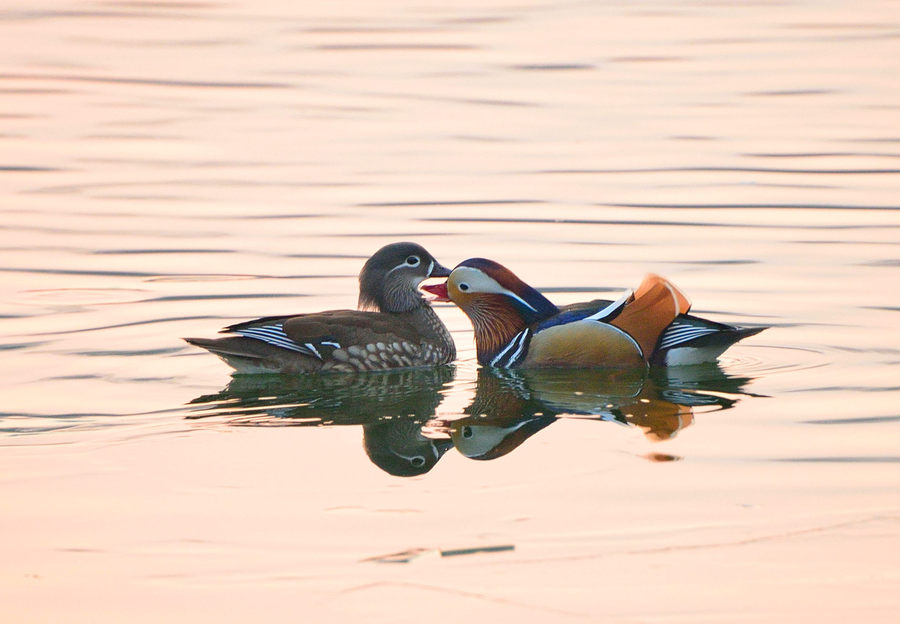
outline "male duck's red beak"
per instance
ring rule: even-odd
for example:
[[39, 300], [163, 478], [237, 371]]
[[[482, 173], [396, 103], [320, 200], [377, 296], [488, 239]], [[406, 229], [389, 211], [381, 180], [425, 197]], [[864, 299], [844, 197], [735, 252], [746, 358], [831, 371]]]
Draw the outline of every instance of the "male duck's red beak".
[[450, 300], [446, 282], [432, 285], [422, 285], [421, 288], [425, 291], [435, 296], [434, 301], [441, 302], [450, 302]]

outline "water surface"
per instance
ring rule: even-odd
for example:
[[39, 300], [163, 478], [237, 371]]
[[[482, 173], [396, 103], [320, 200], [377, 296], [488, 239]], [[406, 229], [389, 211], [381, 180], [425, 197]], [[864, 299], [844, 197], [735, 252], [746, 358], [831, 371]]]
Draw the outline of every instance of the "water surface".
[[[700, 621], [893, 622], [897, 615], [900, 431], [897, 330], [900, 162], [898, 6], [888, 1], [761, 3], [456, 2], [449, 6], [399, 0], [333, 3], [261, 2], [27, 2], [0, 8], [5, 55], [0, 63], [0, 343], [3, 405], [0, 409], [0, 574], [5, 620], [27, 622], [243, 621], [260, 617], [344, 621], [455, 621], [484, 616], [512, 621], [696, 622]], [[491, 372], [478, 368], [468, 319], [450, 305], [437, 308], [458, 343], [459, 361], [445, 368], [344, 379], [231, 378], [223, 363], [179, 340], [258, 316], [355, 306], [358, 269], [376, 248], [397, 240], [416, 240], [448, 266], [474, 255], [496, 258], [559, 304], [618, 294], [652, 271], [668, 276], [692, 298], [695, 313], [723, 322], [772, 327], [727, 352], [718, 366], [635, 378]]]

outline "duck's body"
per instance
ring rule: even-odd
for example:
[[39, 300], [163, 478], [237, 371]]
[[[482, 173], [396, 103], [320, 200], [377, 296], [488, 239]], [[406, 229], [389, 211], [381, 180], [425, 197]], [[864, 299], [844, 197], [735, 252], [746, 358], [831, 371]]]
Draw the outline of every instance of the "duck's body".
[[478, 360], [483, 365], [507, 368], [582, 367], [630, 368], [651, 365], [684, 365], [713, 361], [732, 344], [765, 328], [739, 328], [687, 315], [691, 303], [673, 284], [656, 275], [648, 275], [637, 290], [614, 302], [597, 300], [558, 307], [497, 262], [476, 258], [465, 261], [456, 267], [445, 284], [426, 288], [440, 299], [453, 300], [470, 318], [474, 327]]
[[336, 310], [299, 315], [266, 317], [232, 325], [221, 331], [234, 335], [217, 339], [187, 338], [188, 342], [213, 352], [240, 373], [276, 372], [291, 373], [368, 371], [441, 365], [455, 359], [455, 347], [449, 332], [416, 288], [427, 277], [446, 277], [451, 272], [442, 266], [422, 247], [413, 243], [396, 243], [383, 248], [370, 258], [360, 274], [359, 310]]
[[[662, 332], [651, 349], [648, 364], [658, 366], [692, 365], [713, 362], [729, 347], [740, 340], [763, 331], [767, 327], [738, 327], [716, 322], [681, 312]], [[568, 324], [565, 320], [588, 317], [616, 302], [599, 299], [586, 302], [582, 302], [560, 307], [560, 314], [538, 324], [539, 328], [552, 327], [562, 324]], [[550, 336], [539, 329], [538, 334], [549, 340]], [[636, 353], [632, 353], [631, 359], [637, 364]]]

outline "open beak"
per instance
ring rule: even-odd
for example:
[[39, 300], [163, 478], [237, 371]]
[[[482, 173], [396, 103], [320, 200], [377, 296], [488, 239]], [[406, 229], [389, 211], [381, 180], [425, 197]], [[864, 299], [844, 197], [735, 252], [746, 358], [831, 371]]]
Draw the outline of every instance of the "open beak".
[[422, 285], [421, 289], [435, 296], [434, 301], [441, 302], [450, 302], [446, 281], [439, 284], [429, 285]]

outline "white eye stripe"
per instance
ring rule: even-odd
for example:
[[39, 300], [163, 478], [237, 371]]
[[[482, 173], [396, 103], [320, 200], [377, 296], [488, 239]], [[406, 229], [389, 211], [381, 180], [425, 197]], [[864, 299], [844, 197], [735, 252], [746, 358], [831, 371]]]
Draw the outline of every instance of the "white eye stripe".
[[[537, 309], [530, 304], [517, 294], [503, 287], [495, 280], [478, 269], [463, 266], [454, 269], [451, 279], [459, 290], [466, 292], [472, 292], [498, 294], [504, 295], [514, 299], [532, 311], [537, 312]], [[462, 289], [463, 284], [469, 287], [467, 289]]]
[[[418, 256], [412, 255], [407, 257], [407, 259], [402, 262], [388, 271], [387, 274], [389, 274], [399, 269], [416, 267], [420, 265], [421, 261]], [[411, 264], [407, 261], [411, 258], [415, 258], [415, 262]], [[433, 266], [433, 261], [432, 262], [432, 268]]]
[[532, 306], [519, 296], [512, 292], [508, 290], [504, 289], [503, 295], [504, 294], [513, 298], [517, 300], [534, 312], [538, 311]]

